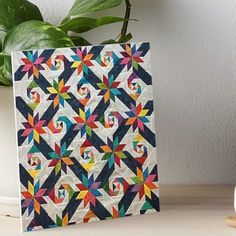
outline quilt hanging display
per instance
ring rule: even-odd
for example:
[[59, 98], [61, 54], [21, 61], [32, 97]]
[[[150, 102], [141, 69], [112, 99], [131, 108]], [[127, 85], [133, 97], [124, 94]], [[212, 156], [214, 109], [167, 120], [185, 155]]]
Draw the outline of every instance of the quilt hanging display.
[[150, 49], [149, 43], [129, 43], [109, 45], [22, 51], [12, 53], [13, 74], [19, 168], [22, 230], [27, 231], [68, 225], [142, 214], [159, 211], [159, 194], [154, 120]]

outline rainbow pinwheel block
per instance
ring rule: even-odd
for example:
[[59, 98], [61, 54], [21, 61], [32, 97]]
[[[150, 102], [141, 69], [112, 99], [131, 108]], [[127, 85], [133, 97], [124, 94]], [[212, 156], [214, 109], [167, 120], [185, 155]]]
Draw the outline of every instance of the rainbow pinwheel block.
[[22, 226], [23, 231], [29, 231], [67, 225], [155, 212], [159, 212], [159, 195], [153, 103], [152, 80], [150, 69], [150, 50], [149, 43], [130, 43], [111, 45], [22, 51], [12, 53], [14, 88], [20, 181], [21, 214]]

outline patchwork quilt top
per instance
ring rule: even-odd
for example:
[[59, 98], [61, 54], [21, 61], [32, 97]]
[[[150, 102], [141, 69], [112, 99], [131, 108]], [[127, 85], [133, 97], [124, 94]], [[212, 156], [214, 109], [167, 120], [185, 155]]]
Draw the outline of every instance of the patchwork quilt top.
[[129, 43], [100, 46], [93, 46], [70, 48], [35, 50], [16, 52], [12, 54], [14, 89], [18, 146], [22, 227], [23, 231], [62, 226], [78, 223], [82, 223], [148, 213], [159, 211], [159, 197], [153, 103], [152, 80], [150, 68], [150, 50], [149, 43]]

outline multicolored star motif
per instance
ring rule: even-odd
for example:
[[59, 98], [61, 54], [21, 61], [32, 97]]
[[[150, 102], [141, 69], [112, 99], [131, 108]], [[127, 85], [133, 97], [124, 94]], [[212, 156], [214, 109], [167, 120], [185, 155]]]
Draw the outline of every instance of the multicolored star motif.
[[133, 45], [133, 47], [130, 46], [130, 44], [126, 44], [125, 47], [125, 52], [120, 52], [123, 56], [123, 60], [122, 58], [121, 64], [127, 65], [128, 70], [132, 67], [136, 69], [137, 71], [138, 67], [138, 64], [144, 61], [141, 59], [142, 51], [138, 51], [136, 48], [136, 45]]
[[67, 172], [67, 166], [73, 165], [74, 164], [72, 160], [70, 159], [70, 155], [72, 152], [71, 150], [67, 150], [66, 145], [66, 143], [65, 143], [62, 145], [61, 146], [55, 143], [55, 150], [54, 152], [50, 152], [49, 155], [53, 160], [50, 162], [49, 167], [55, 167], [55, 173], [58, 174], [61, 170], [62, 169], [66, 174]]
[[148, 167], [143, 171], [138, 168], [137, 169], [137, 175], [132, 177], [131, 178], [131, 179], [135, 184], [132, 190], [132, 192], [138, 192], [139, 194], [139, 199], [141, 200], [144, 195], [151, 199], [151, 191], [158, 188], [158, 186], [157, 185], [153, 183], [155, 178], [156, 178], [156, 175], [149, 174]]
[[64, 83], [64, 79], [62, 79], [58, 82], [57, 83], [54, 79], [53, 81], [53, 85], [52, 87], [48, 87], [47, 89], [51, 95], [48, 98], [48, 100], [52, 100], [53, 102], [54, 108], [56, 108], [60, 103], [64, 108], [64, 102], [66, 99], [70, 99], [70, 96], [68, 95], [68, 91], [70, 88], [70, 86], [65, 86]]
[[77, 70], [78, 75], [79, 75], [83, 72], [85, 72], [85, 74], [88, 74], [88, 67], [93, 66], [93, 64], [91, 60], [94, 55], [89, 53], [87, 55], [87, 50], [85, 47], [84, 49], [76, 48], [76, 55], [73, 55], [71, 56], [74, 61], [71, 67], [74, 68], [78, 69]]
[[103, 95], [104, 97], [104, 102], [107, 103], [110, 99], [115, 102], [115, 96], [120, 95], [121, 93], [118, 87], [120, 83], [120, 81], [115, 81], [115, 77], [112, 75], [107, 78], [104, 74], [103, 76], [103, 82], [99, 83], [97, 83], [98, 86], [101, 90], [98, 95]]
[[146, 116], [149, 110], [147, 109], [143, 109], [142, 105], [140, 102], [137, 106], [137, 108], [135, 105], [131, 104], [131, 111], [125, 112], [128, 117], [129, 117], [126, 122], [126, 125], [132, 125], [134, 132], [138, 126], [143, 132], [144, 130], [144, 123], [148, 123], [149, 121], [147, 117]]
[[124, 152], [125, 144], [119, 144], [119, 142], [118, 137], [112, 142], [108, 137], [107, 141], [107, 145], [103, 146], [101, 146], [101, 148], [105, 154], [104, 155], [102, 159], [103, 160], [108, 160], [109, 165], [110, 169], [114, 164], [117, 164], [120, 168], [120, 159], [126, 158], [126, 156]]
[[47, 204], [47, 202], [44, 198], [43, 196], [47, 189], [42, 189], [41, 190], [39, 181], [36, 182], [35, 185], [31, 184], [28, 180], [28, 190], [26, 191], [22, 191], [21, 193], [24, 198], [22, 205], [23, 208], [28, 208], [28, 213], [29, 217], [30, 215], [33, 210], [40, 214], [41, 205], [43, 204]]
[[34, 54], [32, 51], [28, 51], [26, 56], [28, 57], [20, 59], [24, 62], [24, 65], [22, 69], [22, 72], [27, 72], [30, 79], [31, 75], [34, 75], [35, 78], [39, 79], [39, 72], [40, 70], [44, 70], [44, 66], [43, 68], [42, 63], [44, 59], [43, 57], [40, 57], [39, 58], [37, 50]]
[[85, 113], [82, 109], [79, 109], [79, 116], [75, 117], [74, 118], [77, 123], [75, 130], [80, 130], [82, 138], [85, 133], [88, 134], [90, 137], [92, 134], [92, 129], [97, 128], [98, 128], [95, 122], [97, 115], [91, 115], [90, 110], [89, 108], [88, 108]]
[[96, 204], [96, 197], [98, 197], [102, 195], [99, 191], [98, 189], [100, 186], [100, 182], [95, 182], [94, 179], [94, 175], [92, 174], [88, 179], [84, 174], [82, 178], [82, 183], [80, 183], [76, 184], [76, 185], [80, 191], [76, 199], [85, 201], [84, 202], [84, 207], [86, 207], [88, 203], [92, 204], [94, 207]]
[[39, 114], [37, 113], [34, 118], [31, 114], [28, 114], [28, 121], [26, 122], [22, 122], [22, 124], [25, 128], [23, 134], [22, 132], [22, 137], [28, 137], [28, 141], [29, 143], [33, 140], [35, 140], [38, 144], [40, 141], [40, 134], [45, 134], [46, 132], [43, 127], [45, 120], [40, 120], [39, 118]]

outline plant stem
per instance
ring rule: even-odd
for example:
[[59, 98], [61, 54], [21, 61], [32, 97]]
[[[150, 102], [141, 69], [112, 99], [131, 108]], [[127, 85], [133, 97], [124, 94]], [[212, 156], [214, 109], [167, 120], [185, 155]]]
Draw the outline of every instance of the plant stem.
[[126, 36], [128, 27], [129, 20], [130, 16], [131, 8], [131, 4], [129, 0], [125, 0], [126, 6], [125, 19], [129, 19], [128, 20], [123, 22], [123, 25], [121, 31], [120, 36], [118, 41], [122, 39], [122, 38]]

